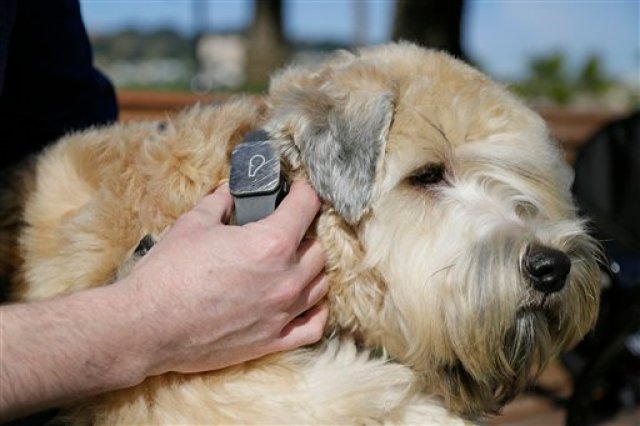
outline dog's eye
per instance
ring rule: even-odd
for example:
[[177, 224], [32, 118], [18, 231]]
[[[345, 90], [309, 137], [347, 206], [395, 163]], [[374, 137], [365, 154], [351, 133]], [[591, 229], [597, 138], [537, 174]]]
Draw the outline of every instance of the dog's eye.
[[421, 186], [427, 186], [435, 184], [440, 182], [444, 180], [445, 168], [443, 164], [431, 164], [424, 167], [415, 172], [409, 179], [412, 185]]

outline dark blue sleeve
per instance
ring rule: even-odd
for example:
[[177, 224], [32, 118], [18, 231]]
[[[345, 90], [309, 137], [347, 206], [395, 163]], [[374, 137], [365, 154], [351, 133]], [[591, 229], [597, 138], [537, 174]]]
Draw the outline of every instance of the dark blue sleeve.
[[[113, 86], [101, 73], [94, 68], [91, 47], [81, 16], [78, 0], [2, 0], [9, 13], [13, 9], [14, 19], [8, 14], [0, 21], [0, 79], [4, 67], [4, 81], [0, 86], [0, 162], [3, 167], [16, 162], [70, 131], [112, 122], [117, 119], [117, 103]], [[5, 52], [5, 65], [1, 66], [3, 49]], [[3, 32], [8, 29], [8, 38]]]
[[8, 53], [8, 45], [13, 27], [16, 12], [17, 0], [8, 0], [0, 2], [0, 95], [2, 94]]

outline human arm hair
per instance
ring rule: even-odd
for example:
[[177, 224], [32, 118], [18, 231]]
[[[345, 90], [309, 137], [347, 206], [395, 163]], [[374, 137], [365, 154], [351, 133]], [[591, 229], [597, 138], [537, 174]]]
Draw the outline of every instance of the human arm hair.
[[43, 301], [0, 306], [0, 418], [6, 419], [39, 409], [55, 406], [108, 391], [136, 385], [149, 376], [173, 371], [187, 373], [219, 369], [268, 354], [316, 342], [322, 337], [329, 310], [322, 301], [328, 289], [328, 279], [324, 274], [324, 253], [318, 242], [303, 238], [320, 207], [319, 199], [307, 184], [294, 181], [290, 192], [272, 216], [242, 227], [226, 225], [233, 203], [226, 185], [204, 198], [191, 211], [180, 217], [168, 232], [136, 265], [128, 276], [113, 284]]
[[143, 354], [150, 349], [151, 340], [144, 338], [143, 333], [123, 333], [123, 330], [134, 330], [140, 327], [139, 310], [133, 305], [134, 300], [130, 295], [128, 286], [123, 283], [118, 283], [111, 286], [92, 289], [40, 302], [11, 304], [0, 307], [0, 420], [7, 420], [36, 410], [65, 404], [79, 397], [87, 397], [110, 390], [132, 386], [142, 381], [149, 362]]

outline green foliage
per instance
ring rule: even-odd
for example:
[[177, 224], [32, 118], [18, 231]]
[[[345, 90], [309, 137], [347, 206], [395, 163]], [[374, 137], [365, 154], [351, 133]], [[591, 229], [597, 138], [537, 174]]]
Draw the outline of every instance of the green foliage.
[[611, 86], [611, 83], [606, 76], [601, 64], [600, 58], [595, 55], [593, 55], [588, 58], [579, 75], [576, 84], [578, 89], [581, 90], [598, 95], [604, 94]]
[[570, 104], [578, 94], [585, 94], [595, 97], [601, 96], [611, 87], [612, 83], [602, 68], [602, 61], [597, 55], [590, 56], [579, 70], [573, 73], [567, 67], [565, 54], [559, 52], [535, 57], [529, 63], [529, 74], [526, 79], [513, 85], [513, 90], [525, 98], [533, 100], [545, 100], [561, 105]]

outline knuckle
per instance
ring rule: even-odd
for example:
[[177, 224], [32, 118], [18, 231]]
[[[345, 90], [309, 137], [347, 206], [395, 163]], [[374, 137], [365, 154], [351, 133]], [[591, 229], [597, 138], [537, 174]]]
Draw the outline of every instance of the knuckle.
[[275, 292], [275, 302], [280, 305], [289, 307], [297, 298], [299, 294], [299, 289], [297, 285], [293, 282], [285, 282], [278, 286]]
[[271, 318], [269, 322], [265, 326], [261, 334], [259, 339], [259, 343], [264, 346], [271, 344], [275, 340], [277, 339], [279, 331], [279, 321], [275, 318]]
[[292, 320], [289, 314], [285, 312], [281, 312], [280, 314], [274, 317], [273, 328], [273, 337], [276, 338], [280, 337], [283, 331], [288, 325]]
[[202, 213], [195, 209], [187, 212], [180, 216], [178, 223], [181, 226], [190, 229], [196, 229], [201, 227], [205, 225], [205, 219], [206, 219]]
[[279, 313], [273, 315], [269, 320], [265, 322], [261, 339], [261, 343], [264, 345], [270, 345], [280, 340], [283, 330], [287, 325], [290, 318], [284, 313]]
[[263, 244], [262, 248], [266, 256], [270, 258], [277, 258], [275, 259], [285, 258], [289, 257], [292, 251], [290, 242], [284, 233], [275, 231], [273, 231], [268, 235], [266, 235]]

